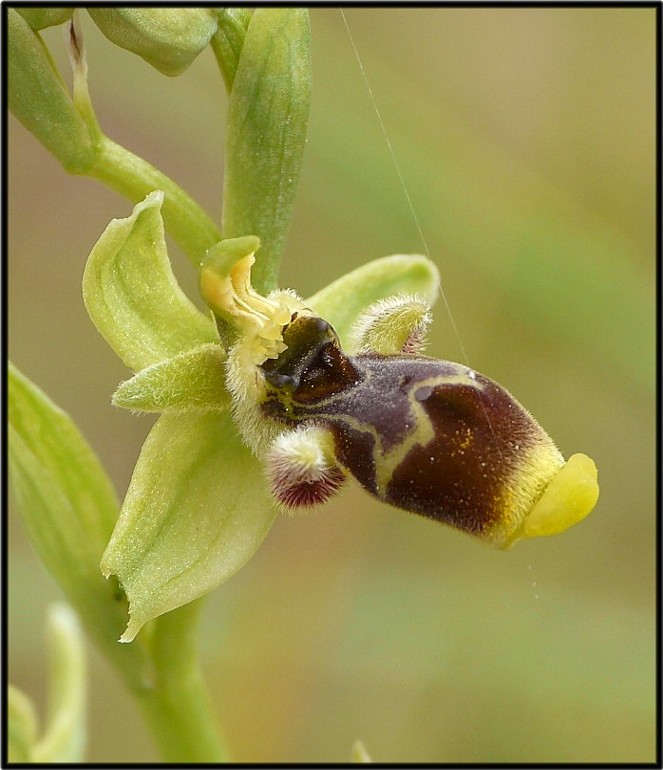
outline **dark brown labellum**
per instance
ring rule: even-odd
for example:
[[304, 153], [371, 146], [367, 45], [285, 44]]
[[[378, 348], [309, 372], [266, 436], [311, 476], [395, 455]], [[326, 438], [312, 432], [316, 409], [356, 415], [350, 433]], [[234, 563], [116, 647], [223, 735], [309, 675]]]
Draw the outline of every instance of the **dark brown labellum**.
[[261, 407], [265, 416], [294, 426], [308, 421], [324, 427], [333, 435], [336, 459], [370, 493], [389, 504], [451, 525], [474, 534], [489, 536], [498, 530], [511, 502], [510, 482], [542, 445], [555, 447], [547, 435], [511, 395], [493, 381], [460, 364], [414, 355], [387, 356], [375, 354], [345, 355], [331, 326], [320, 318], [298, 316], [285, 330], [284, 339], [289, 348], [276, 359], [263, 364], [268, 396]]

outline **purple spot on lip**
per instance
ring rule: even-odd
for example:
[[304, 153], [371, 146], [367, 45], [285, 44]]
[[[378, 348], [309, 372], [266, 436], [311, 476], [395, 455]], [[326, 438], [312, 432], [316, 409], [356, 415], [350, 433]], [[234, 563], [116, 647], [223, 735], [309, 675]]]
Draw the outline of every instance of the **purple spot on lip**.
[[420, 402], [425, 401], [430, 398], [433, 392], [433, 387], [428, 386], [424, 386], [416, 390], [414, 395], [416, 400]]

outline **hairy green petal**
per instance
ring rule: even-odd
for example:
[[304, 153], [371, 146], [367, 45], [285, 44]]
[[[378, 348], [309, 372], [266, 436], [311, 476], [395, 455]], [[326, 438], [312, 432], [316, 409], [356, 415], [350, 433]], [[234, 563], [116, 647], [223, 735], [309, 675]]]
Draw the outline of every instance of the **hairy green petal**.
[[263, 242], [253, 272], [253, 285], [262, 294], [276, 288], [279, 267], [301, 167], [306, 139], [311, 91], [310, 35], [308, 12], [302, 8], [256, 8], [247, 29], [229, 100], [228, 131], [226, 142], [222, 226], [225, 239], [254, 234]]
[[117, 575], [129, 599], [130, 621], [121, 641], [131, 641], [146, 621], [202, 596], [231, 576], [252, 556], [273, 522], [275, 510], [258, 462], [240, 441], [230, 415], [203, 414], [165, 415], [159, 419], [145, 442], [128, 490], [117, 526], [102, 560], [104, 575]]
[[36, 741], [37, 731], [37, 716], [33, 703], [30, 698], [17, 688], [9, 684], [7, 696], [7, 745], [8, 759], [9, 763], [33, 762], [33, 748]]
[[104, 647], [107, 654], [138, 682], [142, 680], [145, 669], [145, 651], [139, 646], [128, 654], [118, 648], [114, 641], [126, 620], [125, 604], [117, 593], [117, 583], [103, 579], [99, 571], [99, 562], [117, 518], [118, 505], [113, 488], [99, 461], [70, 418], [10, 363], [8, 374], [9, 462], [11, 486], [16, 503], [31, 542], [44, 564], [79, 614], [91, 636]]
[[47, 727], [44, 735], [34, 748], [33, 761], [38, 763], [57, 762], [82, 762], [86, 736], [86, 669], [84, 641], [76, 615], [70, 607], [62, 603], [49, 607], [47, 629], [47, 645], [49, 653], [49, 701]]
[[117, 406], [138, 411], [171, 413], [223, 411], [229, 408], [230, 398], [225, 386], [225, 366], [226, 354], [218, 344], [204, 344], [146, 368], [119, 385], [113, 396], [112, 403]]
[[202, 343], [219, 342], [213, 321], [201, 313], [181, 290], [172, 272], [166, 248], [161, 210], [163, 192], [155, 191], [147, 196], [144, 201], [136, 205], [130, 218], [112, 220], [90, 254], [83, 277], [83, 296], [88, 313], [96, 327], [126, 365], [135, 371], [168, 358]]
[[346, 348], [349, 353], [366, 352], [378, 353], [382, 355], [393, 355], [405, 352], [420, 352], [425, 341], [425, 334], [431, 320], [428, 303], [415, 296], [407, 294], [399, 294], [373, 303], [357, 321], [353, 326], [350, 345]]
[[217, 27], [216, 14], [212, 8], [170, 7], [153, 8], [147, 7], [126, 8], [120, 7], [107, 8], [90, 5], [87, 10], [103, 34], [113, 43], [140, 56], [163, 74], [174, 76], [184, 71], [208, 44]]
[[432, 306], [437, 298], [439, 289], [439, 273], [433, 262], [423, 255], [393, 255], [371, 261], [338, 279], [306, 300], [306, 304], [322, 317], [329, 321], [337, 332], [344, 347], [351, 345], [351, 331], [356, 321], [370, 305], [378, 300], [400, 294], [418, 295]]

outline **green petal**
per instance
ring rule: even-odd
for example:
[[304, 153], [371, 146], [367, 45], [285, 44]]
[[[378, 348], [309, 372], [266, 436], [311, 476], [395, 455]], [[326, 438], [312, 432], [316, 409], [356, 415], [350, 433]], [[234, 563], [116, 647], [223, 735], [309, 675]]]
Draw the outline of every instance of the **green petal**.
[[35, 708], [30, 698], [17, 688], [9, 684], [7, 703], [7, 743], [8, 759], [10, 763], [24, 763], [33, 762], [33, 749], [37, 733], [37, 718]]
[[147, 438], [133, 475], [117, 526], [102, 560], [103, 573], [117, 575], [130, 601], [130, 621], [121, 641], [131, 641], [146, 621], [202, 596], [234, 574], [253, 554], [271, 526], [275, 515], [274, 506], [258, 462], [240, 441], [230, 415], [165, 415], [160, 418]]
[[230, 407], [230, 398], [225, 386], [225, 366], [226, 354], [218, 344], [204, 344], [142, 370], [130, 379], [120, 384], [113, 396], [112, 403], [117, 406], [137, 411], [173, 413], [219, 411], [224, 411]]
[[113, 488], [97, 458], [70, 418], [10, 363], [8, 373], [9, 463], [11, 487], [17, 506], [30, 539], [42, 561], [79, 614], [90, 634], [114, 660], [120, 658], [125, 670], [132, 669], [136, 678], [140, 679], [146, 659], [142, 648], [138, 647], [129, 655], [119, 655], [115, 641], [127, 617], [123, 602], [118, 600], [116, 582], [104, 580], [99, 571], [99, 561], [110, 536], [118, 514], [118, 505]]
[[163, 74], [174, 76], [184, 71], [208, 44], [217, 27], [216, 13], [212, 9], [202, 8], [167, 7], [157, 8], [142, 7], [124, 8], [106, 8], [90, 5], [86, 9], [103, 34], [113, 43], [140, 56]]
[[432, 306], [438, 296], [439, 284], [439, 273], [433, 262], [426, 257], [419, 255], [394, 255], [374, 260], [338, 279], [306, 300], [306, 304], [322, 317], [330, 322], [338, 334], [344, 347], [350, 343], [350, 332], [355, 322], [368, 306], [380, 299], [399, 294], [412, 294], [420, 296]]
[[86, 668], [83, 636], [75, 613], [68, 605], [60, 604], [49, 607], [47, 631], [47, 644], [49, 651], [49, 666], [50, 670], [48, 722], [45, 734], [34, 748], [33, 761], [39, 763], [62, 762], [73, 763], [82, 761], [85, 744], [86, 694]]
[[129, 368], [139, 370], [203, 343], [218, 342], [218, 337], [212, 320], [201, 313], [181, 290], [172, 272], [166, 248], [161, 210], [163, 192], [156, 191], [149, 194], [144, 201], [136, 205], [130, 218], [112, 220], [92, 250], [86, 265], [83, 280], [84, 301], [91, 319], [102, 335]]
[[311, 91], [310, 35], [308, 12], [302, 8], [258, 8], [254, 12], [245, 35], [229, 101], [228, 132], [226, 140], [222, 227], [224, 239], [254, 234], [263, 242], [252, 274], [254, 287], [262, 294], [276, 288], [279, 267], [301, 167], [306, 139]]

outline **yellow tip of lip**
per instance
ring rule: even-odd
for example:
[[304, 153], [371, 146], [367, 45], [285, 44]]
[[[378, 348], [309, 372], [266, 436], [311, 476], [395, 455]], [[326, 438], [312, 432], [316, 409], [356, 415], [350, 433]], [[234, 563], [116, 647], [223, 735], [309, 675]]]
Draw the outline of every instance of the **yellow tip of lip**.
[[522, 537], [548, 536], [560, 533], [584, 519], [594, 508], [599, 497], [598, 474], [595, 463], [586, 455], [579, 453], [572, 456], [554, 477], [524, 522]]

